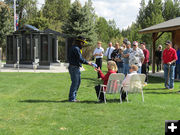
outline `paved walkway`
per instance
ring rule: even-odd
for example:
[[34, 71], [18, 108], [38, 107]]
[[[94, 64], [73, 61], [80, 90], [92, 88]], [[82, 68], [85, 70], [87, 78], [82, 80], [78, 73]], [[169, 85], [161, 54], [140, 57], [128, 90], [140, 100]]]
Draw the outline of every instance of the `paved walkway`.
[[[37, 73], [61, 73], [68, 72], [68, 65], [62, 64], [59, 66], [52, 66], [52, 68], [50, 69], [36, 69], [36, 70], [28, 68], [18, 68], [20, 69], [16, 68], [4, 67], [2, 65], [2, 69], [1, 67], [0, 72], [22, 72]], [[81, 68], [81, 71], [84, 71], [84, 68]]]
[[[164, 71], [159, 71], [161, 72], [152, 73], [150, 70], [149, 75], [152, 76], [157, 77], [164, 78]], [[176, 81], [180, 81], [180, 80], [175, 79]]]

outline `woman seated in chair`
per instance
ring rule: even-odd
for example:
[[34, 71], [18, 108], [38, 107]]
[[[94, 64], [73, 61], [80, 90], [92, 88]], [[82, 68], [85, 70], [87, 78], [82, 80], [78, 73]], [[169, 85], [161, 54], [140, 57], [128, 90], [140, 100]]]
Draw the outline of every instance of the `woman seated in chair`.
[[122, 92], [121, 90], [122, 94], [122, 100], [125, 100], [126, 96], [126, 93], [123, 91], [125, 90], [129, 87], [130, 83], [131, 76], [135, 74], [137, 74], [138, 68], [136, 65], [131, 65], [129, 70], [130, 74], [127, 74], [127, 75], [123, 81], [122, 84], [123, 88], [122, 86]]
[[[107, 65], [108, 71], [106, 75], [104, 75], [100, 69], [101, 68], [96, 69], [96, 70], [100, 75], [101, 79], [102, 78], [104, 86], [105, 85], [107, 85], [110, 74], [118, 72], [117, 71], [117, 66], [115, 62], [113, 61], [108, 61]], [[97, 98], [98, 98], [99, 96], [99, 102], [104, 102], [104, 94], [102, 93], [101, 92], [100, 96], [99, 95], [100, 87], [100, 85], [99, 85], [95, 86], [95, 87]]]

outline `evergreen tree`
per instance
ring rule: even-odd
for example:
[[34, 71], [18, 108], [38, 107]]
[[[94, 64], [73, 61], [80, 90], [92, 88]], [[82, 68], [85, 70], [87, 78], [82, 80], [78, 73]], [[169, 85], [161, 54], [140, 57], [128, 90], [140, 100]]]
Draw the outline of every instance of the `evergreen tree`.
[[180, 16], [180, 2], [178, 0], [174, 0], [174, 2], [171, 0], [165, 0], [163, 8], [163, 16], [166, 21]]
[[62, 22], [65, 21], [68, 15], [68, 11], [70, 7], [70, 0], [45, 0], [45, 4], [43, 8], [42, 7], [43, 15], [43, 16], [49, 19], [50, 20], [58, 20]]
[[145, 7], [146, 9], [145, 4], [145, 0], [141, 0], [139, 13], [137, 17], [137, 23], [141, 25], [142, 28], [145, 28], [145, 25], [143, 24], [145, 16]]
[[44, 17], [43, 16], [41, 11], [39, 11], [38, 15], [36, 15], [38, 16], [33, 18], [29, 20], [28, 19], [26, 23], [36, 27], [37, 28], [41, 30], [43, 30], [50, 27], [48, 26], [50, 25], [48, 19]]
[[99, 40], [103, 42], [108, 43], [110, 40], [108, 30], [109, 26], [108, 23], [104, 17], [99, 17], [97, 20], [96, 25], [96, 29], [98, 37], [98, 41]]
[[3, 2], [0, 2], [0, 47], [3, 47], [3, 51], [5, 49], [5, 45], [6, 35], [13, 31], [13, 23], [10, 23], [11, 20], [13, 20], [12, 16], [10, 15], [10, 11], [8, 6]]
[[92, 4], [91, 0], [88, 0], [87, 4], [86, 2], [83, 8], [78, 0], [76, 0], [72, 5], [69, 12], [69, 16], [66, 23], [64, 24], [62, 28], [63, 28], [63, 32], [69, 35], [74, 37], [78, 36], [82, 36], [88, 39], [90, 45], [94, 45], [97, 40], [97, 36], [95, 30], [95, 15], [93, 7], [92, 9]]

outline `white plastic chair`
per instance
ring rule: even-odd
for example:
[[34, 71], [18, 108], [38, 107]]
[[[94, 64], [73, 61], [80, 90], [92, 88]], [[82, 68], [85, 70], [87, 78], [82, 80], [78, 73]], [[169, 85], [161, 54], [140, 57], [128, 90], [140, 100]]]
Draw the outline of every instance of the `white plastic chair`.
[[106, 104], [106, 94], [113, 94], [120, 93], [120, 101], [122, 104], [121, 94], [122, 82], [124, 79], [124, 74], [120, 73], [114, 73], [116, 74], [111, 74], [109, 77], [107, 85], [101, 85], [100, 88], [98, 99], [99, 99], [101, 92], [104, 94], [104, 101]]
[[129, 86], [127, 86], [124, 88], [122, 88], [126, 91], [127, 103], [128, 101], [128, 93], [132, 93], [141, 92], [142, 96], [142, 101], [144, 102], [143, 88], [145, 84], [145, 80], [146, 76], [145, 74], [135, 74], [131, 76], [130, 81], [130, 82]]

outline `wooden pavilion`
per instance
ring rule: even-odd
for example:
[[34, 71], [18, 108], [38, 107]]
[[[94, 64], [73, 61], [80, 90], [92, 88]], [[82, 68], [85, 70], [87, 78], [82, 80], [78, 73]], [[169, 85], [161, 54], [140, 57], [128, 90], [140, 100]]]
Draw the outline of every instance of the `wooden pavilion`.
[[171, 32], [172, 34], [172, 42], [174, 47], [175, 43], [177, 45], [180, 47], [180, 17], [177, 17], [177, 18], [169, 20], [165, 22], [155, 25], [152, 26], [141, 30], [138, 32], [144, 34], [148, 33], [152, 33], [153, 44], [152, 59], [152, 72], [155, 73], [155, 58], [156, 40], [158, 40], [164, 33], [165, 32]]

